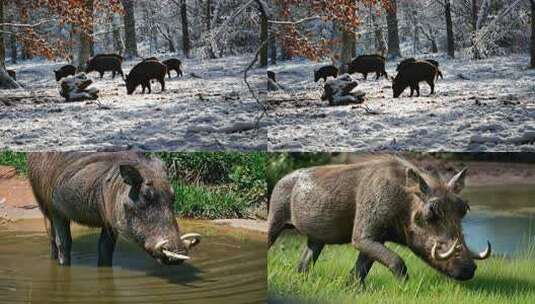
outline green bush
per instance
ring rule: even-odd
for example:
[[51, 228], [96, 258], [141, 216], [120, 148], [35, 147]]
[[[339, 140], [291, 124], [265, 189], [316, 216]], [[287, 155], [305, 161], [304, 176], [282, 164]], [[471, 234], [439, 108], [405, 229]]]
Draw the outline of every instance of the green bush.
[[21, 174], [26, 175], [27, 173], [27, 155], [26, 153], [16, 152], [9, 152], [5, 151], [7, 152], [0, 152], [0, 165], [5, 166], [10, 166], [15, 167], [18, 173]]

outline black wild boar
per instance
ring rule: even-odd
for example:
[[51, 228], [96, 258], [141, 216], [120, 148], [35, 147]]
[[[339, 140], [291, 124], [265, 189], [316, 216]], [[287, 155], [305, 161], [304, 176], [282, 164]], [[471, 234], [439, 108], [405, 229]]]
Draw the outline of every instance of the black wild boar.
[[424, 61], [417, 61], [413, 63], [408, 63], [402, 68], [393, 81], [393, 86], [392, 84], [394, 98], [399, 97], [406, 88], [409, 87], [411, 88], [411, 93], [410, 97], [414, 96], [414, 91], [416, 91], [419, 98], [420, 94], [420, 90], [419, 83], [425, 81], [430, 85], [431, 91], [430, 95], [434, 94], [435, 90], [435, 80], [438, 74], [438, 70], [435, 66], [428, 62]]
[[182, 77], [183, 75], [182, 71], [181, 70], [181, 66], [182, 64], [180, 60], [175, 58], [169, 58], [171, 59], [163, 60], [165, 61], [161, 62], [167, 66], [167, 69], [168, 77], [171, 78], [171, 70], [175, 70], [177, 73], [177, 77]]
[[314, 71], [314, 81], [317, 82], [321, 79], [324, 79], [324, 81], [327, 81], [328, 77], [332, 77], [336, 78], [338, 75], [338, 70], [335, 66], [331, 65], [326, 65], [328, 66], [324, 66], [319, 69]]
[[388, 75], [385, 69], [386, 60], [385, 57], [378, 55], [363, 55], [356, 58], [349, 64], [347, 68], [347, 72], [351, 74], [358, 73], [363, 74], [365, 80], [367, 77], [368, 73], [376, 73], [376, 80], [378, 80], [380, 76], [385, 76], [388, 80]]
[[122, 69], [122, 58], [118, 55], [112, 55], [108, 56], [104, 55], [98, 55], [88, 60], [86, 64], [86, 68], [85, 72], [89, 73], [93, 71], [96, 71], [100, 73], [100, 78], [102, 79], [106, 71], [112, 71], [112, 78], [116, 78], [115, 77], [117, 73], [124, 77]]
[[150, 80], [154, 79], [160, 82], [162, 90], [162, 92], [165, 91], [165, 76], [167, 72], [167, 66], [160, 62], [152, 60], [153, 61], [144, 61], [136, 65], [130, 72], [126, 77], [125, 81], [127, 89], [127, 94], [131, 95], [140, 84], [142, 87], [142, 93], [145, 93], [145, 89], [148, 88], [148, 93], [151, 94], [151, 89]]
[[458, 195], [464, 187], [466, 168], [446, 182], [436, 173], [425, 173], [406, 160], [394, 156], [380, 155], [360, 156], [354, 164], [317, 167], [297, 170], [281, 179], [274, 187], [270, 201], [268, 221], [268, 247], [271, 247], [283, 230], [292, 227], [308, 238], [298, 270], [305, 273], [311, 264], [315, 263], [326, 244], [342, 244], [351, 243], [360, 253], [351, 274], [353, 279], [359, 279], [362, 285], [374, 262], [378, 262], [386, 267], [400, 279], [408, 279], [407, 268], [403, 260], [397, 253], [385, 246], [385, 242], [392, 242], [405, 246], [432, 267], [455, 280], [469, 280], [475, 275], [476, 267], [474, 260], [485, 259], [491, 255], [491, 247], [489, 242], [486, 250], [480, 253], [474, 253], [468, 247], [464, 239], [461, 223], [470, 206]]
[[70, 265], [71, 257], [71, 243], [70, 222], [74, 221], [83, 225], [102, 228], [98, 245], [98, 266], [111, 266], [116, 240], [119, 234], [138, 245], [160, 263], [169, 264], [179, 264], [188, 259], [188, 250], [200, 242], [200, 234], [180, 234], [173, 207], [174, 199], [174, 192], [168, 181], [164, 164], [158, 159], [131, 152], [116, 152], [114, 153], [30, 153], [28, 159], [28, 176], [35, 196], [46, 221], [50, 238], [51, 256], [62, 265]]
[[[417, 61], [415, 58], [407, 58], [399, 63], [396, 69], [396, 71], [400, 72], [399, 71], [410, 63], [413, 63]], [[425, 61], [430, 63], [436, 67], [438, 71], [438, 76], [442, 79], [443, 79], [443, 75], [439, 68], [439, 62], [435, 60], [429, 59], [422, 59], [424, 60], [419, 60], [421, 61]]]
[[76, 67], [75, 67], [72, 65], [65, 65], [59, 69], [54, 71], [55, 75], [56, 81], [59, 81], [63, 78], [70, 76], [74, 76], [76, 73]]
[[16, 71], [11, 69], [7, 70], [6, 71], [11, 78], [16, 81], [17, 80], [16, 77]]

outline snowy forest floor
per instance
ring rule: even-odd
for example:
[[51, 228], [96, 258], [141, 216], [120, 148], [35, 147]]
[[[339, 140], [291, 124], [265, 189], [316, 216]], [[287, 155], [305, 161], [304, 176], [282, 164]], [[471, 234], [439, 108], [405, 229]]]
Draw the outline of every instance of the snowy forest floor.
[[[55, 80], [53, 71], [64, 64], [44, 61], [27, 62], [7, 67], [16, 70], [18, 79], [26, 88], [0, 91], [0, 145], [0, 149], [21, 150], [105, 150], [131, 147], [146, 150], [221, 150], [225, 149], [240, 150], [265, 150], [267, 145], [267, 123], [262, 121], [259, 129], [255, 129], [256, 119], [262, 110], [252, 97], [243, 81], [243, 71], [250, 61], [250, 55], [211, 60], [183, 59], [184, 78], [177, 78], [172, 71], [172, 79], [166, 78], [166, 92], [162, 93], [158, 82], [152, 85], [153, 93], [142, 95], [140, 86], [133, 95], [127, 96], [124, 82], [120, 76], [112, 80], [110, 71], [100, 80], [97, 72], [90, 73], [89, 77], [95, 81], [94, 86], [100, 90], [99, 104], [92, 102], [78, 102], [66, 103], [59, 95], [59, 86]], [[251, 85], [265, 88], [265, 70], [259, 69], [250, 72]], [[139, 60], [135, 60], [123, 63], [125, 75]], [[192, 77], [192, 73], [203, 78]]]
[[[535, 70], [528, 70], [529, 56], [514, 55], [475, 61], [461, 59], [447, 60], [444, 55], [423, 57], [438, 59], [445, 79], [438, 79], [435, 96], [429, 96], [429, 85], [420, 83], [422, 97], [409, 98], [410, 90], [406, 90], [399, 99], [394, 99], [390, 81], [383, 78], [375, 82], [375, 74], [368, 75], [368, 80], [364, 81], [361, 74], [354, 75], [359, 84], [357, 89], [367, 93], [364, 105], [376, 114], [367, 113], [361, 106], [351, 106], [328, 107], [320, 98], [323, 92], [323, 81], [313, 83], [313, 70], [327, 63], [317, 64], [304, 60], [286, 62], [271, 68], [277, 75], [278, 82], [286, 87], [286, 91], [271, 93], [269, 98], [271, 106], [270, 119], [276, 124], [270, 127], [268, 149], [274, 151], [334, 151], [377, 150], [456, 151], [535, 151]], [[387, 63], [387, 71], [390, 76], [395, 76], [397, 61]]]

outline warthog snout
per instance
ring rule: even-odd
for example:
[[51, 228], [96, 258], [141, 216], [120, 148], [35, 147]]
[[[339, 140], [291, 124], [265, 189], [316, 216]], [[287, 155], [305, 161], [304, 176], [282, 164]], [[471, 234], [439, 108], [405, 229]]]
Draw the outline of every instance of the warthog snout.
[[169, 265], [173, 265], [180, 264], [187, 260], [191, 259], [188, 255], [188, 251], [192, 248], [200, 243], [201, 235], [197, 233], [189, 233], [181, 236], [180, 239], [183, 246], [173, 246], [169, 240], [161, 240], [154, 246], [154, 250], [153, 254], [158, 261], [158, 262]]
[[[435, 241], [431, 251], [431, 257], [435, 260], [441, 261], [449, 259], [455, 255], [455, 253], [459, 252], [463, 250], [463, 246], [459, 244], [459, 240], [457, 238], [449, 249], [442, 253], [438, 253], [439, 242]], [[487, 241], [487, 248], [483, 251], [479, 253], [475, 253], [467, 248], [468, 253], [472, 259], [483, 260], [489, 258], [491, 255], [492, 250], [490, 241]]]

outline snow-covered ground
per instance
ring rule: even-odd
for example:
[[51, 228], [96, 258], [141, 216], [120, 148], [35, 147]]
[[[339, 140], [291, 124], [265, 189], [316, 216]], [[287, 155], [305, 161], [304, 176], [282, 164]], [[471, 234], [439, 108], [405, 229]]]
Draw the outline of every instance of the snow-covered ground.
[[[289, 61], [270, 69], [277, 73], [278, 82], [286, 87], [287, 91], [270, 94], [271, 107], [270, 119], [275, 124], [269, 127], [268, 150], [305, 151], [404, 150], [431, 151], [535, 151], [535, 70], [526, 69], [530, 59], [526, 56], [515, 56], [499, 57], [478, 61], [472, 61], [463, 59], [449, 60], [442, 56], [433, 58], [439, 60], [445, 79], [438, 79], [435, 96], [426, 96], [430, 93], [428, 84], [421, 83], [422, 97], [409, 98], [410, 90], [406, 90], [400, 99], [394, 99], [390, 81], [383, 78], [376, 82], [374, 73], [365, 82], [360, 74], [354, 74], [359, 83], [357, 89], [367, 93], [365, 105], [373, 114], [367, 113], [364, 108], [357, 106], [328, 107], [326, 102], [319, 101], [323, 91], [321, 81], [317, 85], [313, 81], [313, 70], [325, 64], [315, 64], [305, 60]], [[395, 76], [396, 62], [389, 62], [386, 69], [390, 76]]]
[[[140, 86], [133, 95], [126, 95], [126, 88], [120, 76], [112, 80], [109, 71], [101, 81], [97, 72], [89, 74], [100, 91], [99, 105], [95, 103], [83, 102], [65, 103], [59, 94], [53, 71], [64, 64], [45, 61], [36, 61], [7, 66], [17, 70], [17, 78], [26, 88], [18, 90], [0, 90], [0, 99], [11, 105], [0, 102], [0, 149], [21, 150], [96, 150], [132, 147], [147, 150], [265, 150], [267, 146], [267, 122], [263, 121], [256, 130], [256, 119], [262, 111], [253, 99], [242, 79], [244, 70], [252, 56], [241, 56], [212, 60], [183, 60], [184, 78], [176, 78], [173, 70], [171, 79], [166, 78], [166, 92], [161, 93], [159, 82], [152, 85], [153, 93], [142, 95]], [[265, 69], [251, 72], [250, 83], [265, 90]], [[137, 61], [130, 61], [123, 64], [123, 70], [127, 73]], [[203, 78], [193, 77], [192, 73]]]

